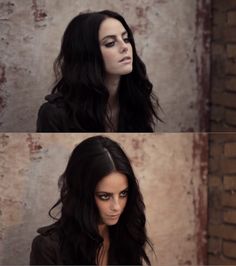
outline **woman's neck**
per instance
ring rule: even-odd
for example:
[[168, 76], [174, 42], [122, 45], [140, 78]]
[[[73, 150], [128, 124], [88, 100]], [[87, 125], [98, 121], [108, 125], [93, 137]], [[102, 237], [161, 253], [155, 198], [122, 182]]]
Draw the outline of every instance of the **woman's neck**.
[[109, 92], [109, 97], [108, 101], [107, 112], [111, 122], [112, 122], [112, 128], [108, 127], [106, 131], [117, 131], [118, 127], [119, 108], [119, 97], [118, 93], [120, 78], [120, 76], [107, 76], [105, 84]]
[[109, 231], [108, 226], [107, 226], [104, 224], [98, 226], [100, 236], [103, 238], [103, 245], [101, 249], [100, 248], [99, 257], [99, 261], [98, 265], [100, 266], [104, 266], [108, 265], [108, 254], [110, 242], [109, 235]]
[[108, 75], [105, 80], [105, 84], [108, 90], [109, 94], [109, 99], [108, 101], [110, 106], [116, 106], [118, 102], [118, 91], [120, 79], [120, 76], [114, 75]]
[[109, 236], [109, 230], [107, 225], [103, 224], [99, 224], [98, 226], [98, 230], [101, 237], [104, 239], [108, 236]]

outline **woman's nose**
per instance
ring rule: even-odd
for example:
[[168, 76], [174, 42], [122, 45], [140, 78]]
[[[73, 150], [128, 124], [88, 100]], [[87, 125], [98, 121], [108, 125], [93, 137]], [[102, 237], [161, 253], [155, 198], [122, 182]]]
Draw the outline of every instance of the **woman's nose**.
[[111, 210], [114, 211], [120, 211], [121, 208], [119, 200], [114, 199], [111, 204]]
[[122, 39], [120, 47], [120, 51], [123, 53], [128, 51], [128, 47], [127, 43], [125, 43]]

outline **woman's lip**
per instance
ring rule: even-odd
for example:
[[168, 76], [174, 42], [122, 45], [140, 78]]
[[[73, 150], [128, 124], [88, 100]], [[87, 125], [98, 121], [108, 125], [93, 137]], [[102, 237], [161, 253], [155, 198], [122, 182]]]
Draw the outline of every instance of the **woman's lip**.
[[119, 213], [118, 215], [110, 215], [107, 217], [111, 218], [115, 218], [119, 217]]
[[121, 60], [118, 62], [124, 62], [131, 61], [131, 57], [126, 57]]
[[132, 60], [130, 59], [126, 59], [120, 62], [122, 64], [131, 64], [132, 62]]

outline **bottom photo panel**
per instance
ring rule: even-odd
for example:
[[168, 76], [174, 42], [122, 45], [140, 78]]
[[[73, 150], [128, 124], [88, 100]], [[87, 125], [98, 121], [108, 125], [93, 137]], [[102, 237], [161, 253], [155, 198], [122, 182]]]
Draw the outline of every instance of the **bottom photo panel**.
[[187, 133], [139, 134], [112, 133], [106, 134], [68, 134], [11, 133], [0, 135], [1, 158], [0, 173], [0, 265], [46, 265], [50, 264], [67, 265], [202, 265], [207, 263], [207, 222], [208, 134]]

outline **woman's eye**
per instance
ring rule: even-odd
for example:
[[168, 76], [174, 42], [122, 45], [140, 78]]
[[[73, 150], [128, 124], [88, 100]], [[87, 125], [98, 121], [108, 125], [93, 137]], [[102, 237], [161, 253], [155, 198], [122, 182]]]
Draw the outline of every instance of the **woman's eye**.
[[124, 191], [120, 193], [120, 196], [123, 197], [127, 197], [128, 193], [128, 191]]
[[111, 42], [109, 42], [105, 44], [106, 47], [110, 47], [114, 46], [115, 42], [113, 41]]
[[126, 37], [128, 38], [124, 38], [124, 42], [127, 43], [131, 42], [130, 41], [130, 38]]
[[102, 200], [108, 200], [110, 198], [109, 195], [103, 194], [105, 195], [99, 195], [99, 198]]

